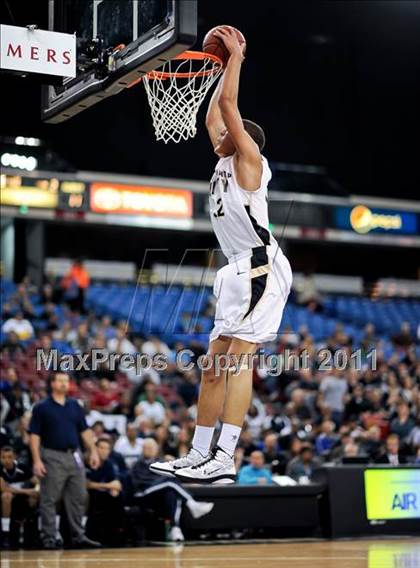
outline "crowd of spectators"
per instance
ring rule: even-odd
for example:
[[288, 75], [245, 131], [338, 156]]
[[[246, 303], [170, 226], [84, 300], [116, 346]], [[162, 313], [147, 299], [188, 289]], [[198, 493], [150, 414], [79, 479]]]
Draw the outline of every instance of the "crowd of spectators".
[[[208, 347], [197, 342], [185, 345], [178, 341], [175, 345], [164, 343], [161, 338], [131, 333], [124, 322], [112, 321], [109, 316], [86, 312], [83, 305], [84, 294], [78, 288], [72, 298], [67, 295], [73, 284], [67, 279], [64, 287], [49, 281], [38, 291], [26, 277], [2, 306], [1, 381], [1, 446], [7, 448], [1, 455], [4, 484], [15, 467], [25, 479], [22, 488], [28, 489], [32, 510], [36, 503], [36, 481], [33, 477], [27, 430], [33, 405], [47, 396], [48, 370], [35, 368], [35, 351], [40, 348], [47, 356], [53, 346], [67, 344], [78, 354], [88, 356], [93, 348], [101, 348], [106, 354], [145, 353], [152, 357], [162, 352], [169, 362], [166, 369], [153, 368], [139, 372], [111, 366], [104, 361], [96, 370], [84, 369], [70, 371], [70, 394], [83, 406], [87, 422], [93, 430], [102, 459], [112, 464], [112, 472], [107, 465], [103, 480], [92, 474], [88, 486], [92, 499], [101, 500], [97, 484], [105, 484], [101, 489], [118, 499], [123, 499], [129, 477], [142, 455], [145, 439], [155, 439], [160, 458], [181, 456], [188, 451], [194, 430], [200, 378], [198, 368], [182, 372], [175, 363], [176, 353], [185, 346], [191, 348], [193, 363]], [[280, 476], [288, 476], [297, 483], [309, 483], [314, 470], [323, 463], [420, 463], [420, 377], [419, 346], [409, 332], [404, 331], [404, 341], [395, 340], [392, 354], [385, 357], [381, 341], [372, 325], [367, 325], [361, 344], [357, 346], [339, 323], [330, 337], [316, 343], [306, 329], [289, 330], [265, 348], [265, 353], [292, 356], [307, 355], [306, 366], [277, 372], [255, 366], [253, 399], [235, 456], [239, 483], [252, 484], [271, 484]], [[350, 360], [350, 355], [360, 349], [359, 367], [320, 369], [322, 349], [328, 349], [332, 355], [340, 351]], [[43, 309], [35, 314], [31, 301], [33, 293], [41, 297]], [[2, 492], [2, 511], [8, 510], [6, 492]], [[376, 358], [371, 357], [372, 350], [376, 350]]]

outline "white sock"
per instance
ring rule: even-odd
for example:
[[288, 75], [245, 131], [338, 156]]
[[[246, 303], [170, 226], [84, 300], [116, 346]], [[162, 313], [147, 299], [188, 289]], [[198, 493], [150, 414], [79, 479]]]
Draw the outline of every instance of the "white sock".
[[214, 427], [208, 427], [204, 426], [196, 425], [192, 442], [192, 447], [196, 450], [200, 452], [203, 456], [207, 456], [209, 452], [213, 436], [214, 431]]
[[56, 515], [55, 519], [56, 529], [56, 536], [55, 538], [60, 540], [61, 538], [61, 534], [59, 529], [60, 527], [60, 515]]
[[83, 516], [82, 519], [82, 527], [85, 528], [86, 526], [88, 517], [87, 516]]
[[2, 531], [5, 532], [10, 532], [10, 518], [2, 518], [1, 521]]
[[241, 432], [242, 428], [238, 426], [230, 424], [223, 423], [220, 435], [217, 444], [220, 448], [233, 457]]

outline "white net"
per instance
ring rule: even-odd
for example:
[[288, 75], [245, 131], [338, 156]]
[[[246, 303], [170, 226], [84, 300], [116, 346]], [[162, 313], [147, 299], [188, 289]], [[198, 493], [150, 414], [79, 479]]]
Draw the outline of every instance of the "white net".
[[198, 59], [189, 58], [181, 59], [174, 59], [167, 62], [158, 70], [143, 77], [143, 81], [150, 106], [156, 138], [167, 143], [171, 141], [176, 143], [194, 137], [197, 131], [196, 124], [197, 112], [209, 89], [214, 82], [219, 77], [223, 70], [221, 64], [210, 58]]

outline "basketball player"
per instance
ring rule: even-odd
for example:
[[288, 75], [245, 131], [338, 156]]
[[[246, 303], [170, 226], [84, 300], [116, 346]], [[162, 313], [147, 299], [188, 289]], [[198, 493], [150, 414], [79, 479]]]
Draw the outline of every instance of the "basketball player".
[[[206, 483], [233, 483], [236, 477], [234, 454], [252, 395], [252, 362], [248, 356], [254, 354], [259, 344], [272, 340], [276, 337], [292, 281], [291, 267], [268, 228], [267, 187], [271, 174], [267, 161], [261, 154], [265, 141], [264, 131], [257, 124], [241, 118], [237, 103], [244, 44], [240, 45], [235, 32], [226, 26], [214, 32], [224, 43], [230, 54], [226, 68], [209, 105], [206, 124], [215, 152], [219, 158], [211, 183], [209, 196], [211, 222], [222, 250], [229, 263], [218, 271], [214, 286], [217, 302], [214, 328], [211, 333], [208, 356], [214, 363], [216, 356], [227, 354], [236, 362], [227, 372], [217, 374], [215, 364], [202, 373], [197, 422], [191, 449], [187, 455], [170, 462], [159, 462], [151, 465], [152, 470], [163, 475], [176, 476], [180, 481]], [[216, 447], [210, 451], [216, 421], [221, 418], [222, 428]]]

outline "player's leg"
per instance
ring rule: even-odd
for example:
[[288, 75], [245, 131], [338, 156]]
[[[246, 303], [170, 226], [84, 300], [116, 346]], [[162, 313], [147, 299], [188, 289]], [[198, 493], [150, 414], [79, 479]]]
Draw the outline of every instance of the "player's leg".
[[10, 523], [12, 506], [12, 502], [14, 495], [9, 491], [3, 491], [1, 494], [1, 513], [2, 535], [2, 545], [5, 549], [9, 546], [10, 530]]
[[170, 462], [155, 462], [149, 467], [153, 472], [170, 477], [174, 477], [176, 471], [182, 468], [190, 467], [199, 463], [208, 456], [216, 422], [221, 415], [223, 410], [226, 388], [226, 371], [217, 372], [217, 365], [214, 364], [216, 356], [226, 355], [230, 347], [231, 339], [224, 337], [220, 337], [210, 342], [208, 354], [211, 364], [207, 365], [207, 369], [202, 371], [199, 400], [198, 403], [198, 416], [191, 449], [187, 455]]
[[232, 364], [227, 374], [227, 384], [224, 407], [222, 417], [223, 424], [217, 446], [214, 452], [200, 464], [176, 472], [176, 477], [182, 481], [206, 483], [232, 483], [236, 477], [236, 472], [233, 457], [240, 435], [245, 416], [249, 408], [252, 394], [252, 358], [258, 345], [238, 338], [232, 338], [228, 352]]
[[239, 438], [245, 417], [249, 409], [252, 396], [252, 377], [253, 371], [252, 358], [259, 344], [249, 342], [238, 338], [233, 338], [229, 350], [229, 354], [235, 363], [228, 374], [226, 394], [224, 408], [222, 418], [222, 428], [217, 445], [232, 456], [236, 448]]
[[42, 451], [42, 458], [47, 470], [47, 475], [41, 479], [40, 500], [41, 536], [44, 548], [55, 548], [59, 526], [60, 518], [57, 514], [57, 505], [59, 504], [68, 474], [65, 466], [63, 466], [61, 453], [46, 449]]
[[226, 382], [227, 370], [219, 370], [219, 362], [223, 368], [224, 361], [220, 359], [217, 363], [216, 358], [229, 353], [232, 339], [224, 336], [220, 336], [215, 340], [210, 343], [208, 352], [209, 364], [208, 368], [202, 371], [198, 407], [197, 424], [192, 442], [193, 448], [197, 449], [205, 456], [208, 454], [217, 420], [221, 417], [225, 401], [226, 391]]

